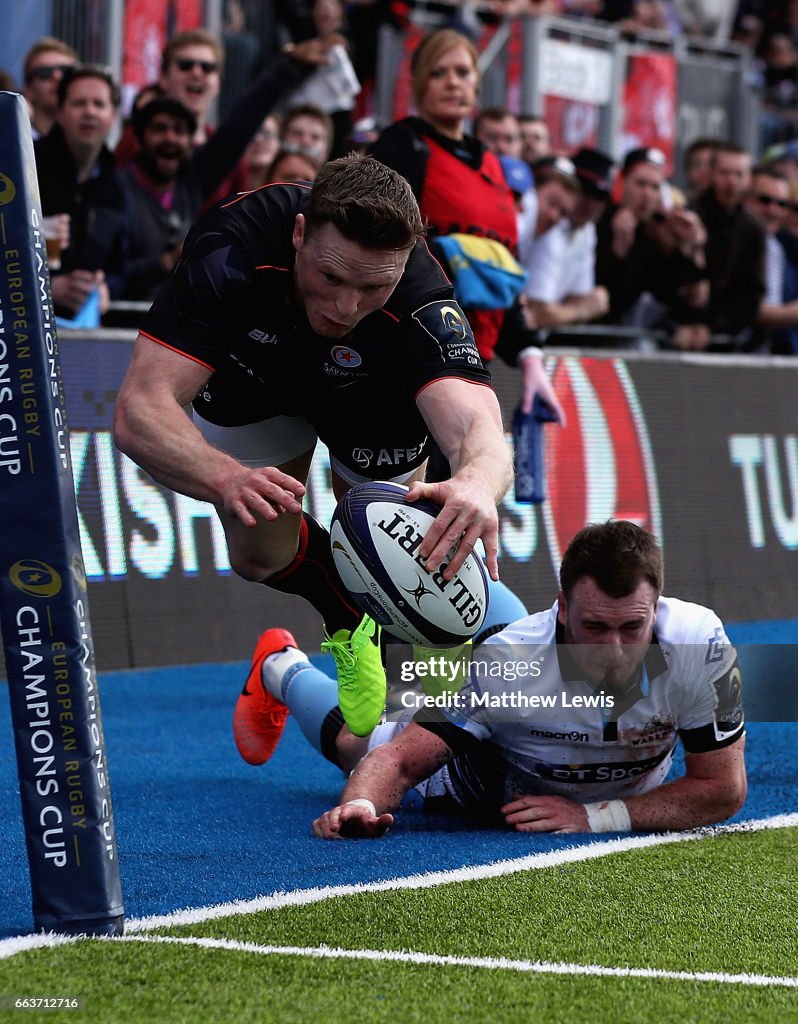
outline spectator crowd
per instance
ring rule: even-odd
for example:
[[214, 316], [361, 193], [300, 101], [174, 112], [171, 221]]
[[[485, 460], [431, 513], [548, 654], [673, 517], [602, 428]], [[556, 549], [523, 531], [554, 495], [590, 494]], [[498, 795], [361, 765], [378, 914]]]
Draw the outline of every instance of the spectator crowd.
[[[224, 197], [283, 180], [312, 180], [327, 159], [368, 147], [412, 182], [433, 239], [463, 232], [497, 241], [517, 263], [519, 289], [499, 318], [472, 302], [473, 316], [483, 333], [488, 359], [495, 353], [515, 360], [554, 333], [580, 344], [798, 354], [798, 0], [721, 2], [710, 0], [487, 0], [481, 3], [316, 2], [251, 6], [246, 0], [228, 0], [223, 37], [201, 28], [176, 33], [164, 46], [157, 79], [138, 92], [122, 125], [120, 87], [104, 67], [84, 64], [72, 46], [51, 36], [38, 40], [26, 55], [23, 73], [46, 229], [62, 251], [50, 264], [56, 312], [68, 323], [93, 303], [102, 316], [115, 300], [150, 302], [180, 257], [183, 240], [196, 217]], [[750, 154], [726, 138], [697, 138], [687, 148], [683, 168], [669, 168], [664, 154], [652, 146], [637, 148], [620, 156], [585, 147], [574, 153], [551, 152], [551, 127], [540, 113], [478, 106], [478, 66], [469, 56], [480, 25], [518, 14], [546, 14], [613, 22], [626, 33], [660, 30], [749, 47], [762, 106], [762, 151]], [[431, 30], [450, 32], [413, 86], [417, 116], [394, 125], [375, 125], [368, 115], [379, 26], [417, 18]], [[470, 75], [456, 118], [448, 118], [443, 77]], [[430, 192], [434, 174], [462, 176], [464, 190], [455, 199]], [[460, 208], [478, 185], [492, 216]], [[336, 74], [350, 83], [348, 95], [328, 84]], [[270, 7], [271, 35], [262, 32], [262, 7]], [[464, 64], [445, 56], [460, 47]]]

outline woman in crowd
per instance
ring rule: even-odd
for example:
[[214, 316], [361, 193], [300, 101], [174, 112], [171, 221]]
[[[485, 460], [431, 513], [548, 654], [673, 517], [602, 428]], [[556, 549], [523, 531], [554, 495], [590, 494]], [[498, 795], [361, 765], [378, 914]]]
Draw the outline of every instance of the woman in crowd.
[[[478, 53], [468, 38], [450, 29], [442, 29], [425, 37], [414, 52], [411, 60], [412, 92], [418, 116], [403, 119], [383, 131], [371, 150], [373, 156], [400, 172], [409, 181], [428, 224], [430, 237], [467, 234], [501, 243], [513, 256], [516, 252], [518, 240], [516, 209], [513, 194], [505, 179], [499, 159], [465, 130], [475, 108], [479, 82]], [[524, 404], [530, 407], [536, 391], [561, 414], [561, 409], [547, 378], [535, 336], [526, 330], [517, 302], [510, 308], [485, 308], [469, 304], [458, 294], [466, 309], [483, 362], [492, 360], [500, 332], [504, 329], [502, 352], [518, 358], [524, 372]]]
[[265, 174], [265, 183], [289, 182], [294, 181], [314, 181], [319, 171], [320, 163], [316, 158], [307, 153], [290, 149], [281, 149], [276, 154]]
[[277, 114], [271, 113], [264, 120], [260, 128], [254, 136], [244, 152], [243, 161], [245, 169], [247, 190], [257, 189], [268, 182], [268, 173], [280, 147], [280, 120]]

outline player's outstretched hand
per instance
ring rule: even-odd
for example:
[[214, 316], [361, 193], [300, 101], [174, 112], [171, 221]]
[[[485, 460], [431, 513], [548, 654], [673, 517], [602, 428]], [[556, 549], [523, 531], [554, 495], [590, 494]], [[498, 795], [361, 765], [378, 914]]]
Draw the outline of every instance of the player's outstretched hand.
[[387, 832], [395, 820], [389, 812], [377, 816], [365, 803], [350, 802], [338, 806], [326, 812], [313, 822], [313, 833], [318, 837], [326, 839], [355, 838], [379, 838]]
[[574, 833], [591, 831], [584, 806], [580, 804], [562, 797], [535, 795], [516, 795], [513, 800], [501, 808], [506, 823], [517, 831], [530, 832]]
[[257, 469], [243, 468], [242, 472], [231, 475], [225, 482], [223, 504], [225, 511], [235, 516], [245, 526], [254, 527], [259, 519], [271, 521], [283, 513], [300, 514], [302, 509], [301, 500], [305, 493], [305, 485], [274, 467], [262, 467]]
[[436, 483], [414, 482], [409, 489], [406, 500], [411, 501], [424, 497], [441, 506], [441, 511], [428, 530], [420, 549], [420, 554], [429, 570], [433, 571], [446, 561], [452, 548], [457, 547], [444, 573], [444, 579], [452, 579], [474, 547], [478, 539], [483, 538], [488, 570], [492, 580], [498, 580], [498, 514], [495, 495], [491, 482], [474, 473], [466, 471], [446, 481]]

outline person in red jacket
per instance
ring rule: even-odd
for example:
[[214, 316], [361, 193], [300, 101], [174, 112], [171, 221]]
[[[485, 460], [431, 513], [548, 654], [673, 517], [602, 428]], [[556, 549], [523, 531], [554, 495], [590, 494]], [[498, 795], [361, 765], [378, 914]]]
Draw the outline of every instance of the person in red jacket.
[[[442, 29], [424, 37], [411, 58], [412, 92], [418, 116], [406, 118], [386, 128], [371, 149], [371, 155], [399, 172], [409, 181], [426, 221], [430, 238], [457, 233], [473, 235], [499, 242], [515, 256], [518, 242], [518, 233], [515, 201], [497, 156], [466, 131], [466, 123], [475, 110], [479, 82], [478, 53], [469, 39], [452, 29]], [[531, 400], [536, 392], [562, 416], [562, 411], [543, 368], [542, 352], [535, 334], [527, 330], [517, 305], [508, 310], [469, 307], [467, 311], [481, 357], [486, 364], [492, 359], [502, 331], [502, 352], [518, 358], [525, 377], [525, 395]], [[514, 335], [508, 344], [506, 334]]]

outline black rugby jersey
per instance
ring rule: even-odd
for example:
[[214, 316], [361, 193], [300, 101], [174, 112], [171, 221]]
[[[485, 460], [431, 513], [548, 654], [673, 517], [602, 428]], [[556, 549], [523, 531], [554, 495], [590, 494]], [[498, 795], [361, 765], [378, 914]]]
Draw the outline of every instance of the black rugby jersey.
[[325, 338], [314, 333], [294, 295], [293, 274], [295, 253], [292, 237], [296, 215], [303, 211], [311, 190], [308, 184], [276, 184], [248, 193], [214, 209], [191, 229], [178, 264], [156, 299], [142, 327], [143, 334], [207, 366], [214, 374], [193, 403], [198, 414], [208, 421], [225, 427], [257, 422], [278, 414], [305, 415], [336, 456], [362, 474], [379, 476], [378, 467], [364, 466], [364, 453], [401, 450], [418, 463], [428, 432], [415, 403], [417, 394], [430, 382], [450, 376], [489, 386], [490, 376], [480, 360], [468, 322], [453, 298], [451, 284], [422, 241], [414, 247], [401, 280], [383, 308], [365, 317], [345, 338]]

